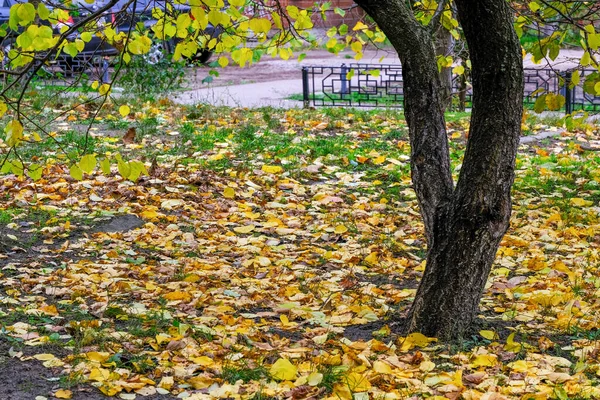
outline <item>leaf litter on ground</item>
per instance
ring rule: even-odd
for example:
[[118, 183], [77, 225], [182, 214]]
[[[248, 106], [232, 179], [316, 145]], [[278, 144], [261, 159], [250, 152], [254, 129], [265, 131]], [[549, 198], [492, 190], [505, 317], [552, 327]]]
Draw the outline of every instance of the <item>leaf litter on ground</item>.
[[[238, 398], [278, 398], [395, 399], [417, 396], [455, 399], [600, 397], [598, 354], [598, 202], [600, 198], [600, 157], [577, 144], [598, 140], [597, 127], [583, 126], [549, 140], [520, 147], [511, 229], [504, 239], [481, 302], [481, 314], [471, 335], [456, 343], [445, 344], [416, 333], [401, 338], [393, 333], [393, 321], [409, 307], [425, 264], [426, 247], [416, 201], [410, 184], [408, 139], [404, 121], [393, 112], [212, 109], [208, 107], [181, 109], [164, 102], [157, 107], [149, 104], [121, 119], [126, 141], [102, 134], [103, 125], [93, 133], [97, 155], [109, 156], [119, 152], [124, 158], [144, 160], [150, 173], [133, 182], [123, 179], [114, 164], [108, 176], [95, 169], [76, 182], [54, 147], [46, 147], [36, 158], [49, 161], [40, 180], [5, 175], [0, 186], [2, 235], [0, 312], [3, 342], [10, 346], [10, 362], [36, 362], [75, 385], [58, 385], [41, 397], [70, 398], [88, 384], [103, 394], [128, 399], [162, 394], [191, 399]], [[464, 116], [448, 122], [454, 172], [458, 173], [469, 119]], [[67, 122], [75, 124], [87, 115], [71, 113]], [[537, 123], [530, 130], [547, 128]]]

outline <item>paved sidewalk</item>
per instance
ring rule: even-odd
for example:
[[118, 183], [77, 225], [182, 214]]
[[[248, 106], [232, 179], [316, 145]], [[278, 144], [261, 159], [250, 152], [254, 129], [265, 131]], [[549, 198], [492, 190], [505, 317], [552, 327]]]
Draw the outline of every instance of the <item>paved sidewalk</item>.
[[287, 98], [294, 94], [302, 93], [302, 79], [296, 79], [294, 80], [281, 80], [257, 83], [252, 83], [240, 85], [211, 87], [184, 92], [174, 97], [174, 101], [181, 104], [192, 104], [205, 103], [217, 106], [246, 107], [250, 108], [270, 106], [281, 108], [287, 108], [302, 107], [302, 101], [287, 100]]

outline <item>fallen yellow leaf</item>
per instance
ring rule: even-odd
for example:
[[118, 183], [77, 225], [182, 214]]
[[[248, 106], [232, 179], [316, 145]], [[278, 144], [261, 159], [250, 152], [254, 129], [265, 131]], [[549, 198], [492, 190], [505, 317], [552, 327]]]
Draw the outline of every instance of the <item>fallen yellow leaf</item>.
[[377, 252], [371, 252], [366, 258], [365, 256], [364, 262], [368, 263], [369, 264], [376, 264], [378, 261], [378, 256]]
[[174, 384], [174, 378], [171, 376], [167, 377], [163, 377], [160, 382], [158, 386], [160, 388], [167, 389], [165, 390], [170, 390], [171, 388]]
[[498, 336], [496, 332], [491, 330], [481, 330], [479, 333], [480, 335], [486, 339], [491, 340], [497, 340], [498, 338]]
[[402, 343], [402, 351], [407, 351], [414, 347], [426, 347], [429, 343], [438, 340], [434, 338], [429, 338], [422, 334], [417, 332], [413, 333], [409, 334], [406, 338]]
[[94, 368], [90, 371], [89, 380], [91, 380], [101, 382], [105, 381], [109, 378], [110, 374], [110, 371], [106, 369], [102, 368]]
[[589, 206], [593, 205], [593, 202], [591, 201], [585, 200], [582, 198], [571, 198], [570, 201], [571, 204], [580, 207]]
[[236, 227], [232, 229], [237, 233], [241, 233], [243, 234], [252, 232], [254, 229], [255, 228], [254, 225], [245, 225], [247, 226]]
[[164, 299], [172, 301], [181, 300], [188, 302], [190, 301], [192, 297], [189, 293], [181, 291], [174, 291], [176, 292], [171, 292], [164, 295], [163, 296]]
[[383, 156], [379, 156], [373, 159], [373, 164], [377, 165], [381, 164], [386, 161], [386, 156], [382, 155]]
[[323, 375], [322, 373], [317, 372], [313, 372], [308, 376], [307, 383], [311, 386], [315, 386], [319, 385], [322, 381], [324, 376]]
[[201, 356], [199, 357], [195, 357], [190, 360], [194, 362], [194, 363], [203, 366], [209, 366], [214, 364], [214, 360], [212, 358], [205, 356]]
[[56, 357], [52, 354], [47, 353], [43, 353], [41, 354], [37, 354], [32, 357], [34, 358], [41, 361], [47, 361], [55, 358]]
[[158, 214], [155, 207], [149, 208], [151, 207], [148, 207], [141, 212], [140, 215], [142, 218], [152, 220], [157, 218], [158, 216]]
[[283, 170], [283, 168], [279, 166], [277, 166], [263, 165], [261, 169], [265, 172], [267, 173], [276, 174], [281, 173]]
[[346, 377], [346, 381], [349, 389], [353, 392], [366, 392], [371, 388], [371, 384], [367, 378], [359, 373], [353, 372]]
[[72, 391], [68, 390], [65, 390], [61, 389], [54, 393], [54, 396], [59, 399], [71, 399], [72, 397]]
[[280, 358], [272, 365], [270, 369], [270, 373], [273, 378], [277, 380], [292, 380], [296, 379], [297, 369], [289, 360], [284, 358]]
[[471, 362], [471, 366], [476, 367], [490, 367], [496, 365], [497, 361], [497, 357], [495, 355], [491, 354], [481, 354], [477, 356], [476, 356], [472, 363]]
[[392, 374], [392, 369], [390, 365], [381, 361], [375, 361], [373, 364], [373, 370], [376, 372], [386, 374]]
[[223, 194], [224, 197], [230, 199], [234, 199], [235, 197], [235, 191], [232, 187], [228, 187], [224, 189]]
[[110, 353], [106, 352], [89, 352], [85, 354], [90, 361], [94, 361], [100, 363], [101, 363], [105, 361], [110, 357]]
[[339, 226], [336, 226], [334, 231], [335, 231], [336, 234], [342, 234], [348, 231], [348, 228], [346, 226], [342, 225], [337, 225]]

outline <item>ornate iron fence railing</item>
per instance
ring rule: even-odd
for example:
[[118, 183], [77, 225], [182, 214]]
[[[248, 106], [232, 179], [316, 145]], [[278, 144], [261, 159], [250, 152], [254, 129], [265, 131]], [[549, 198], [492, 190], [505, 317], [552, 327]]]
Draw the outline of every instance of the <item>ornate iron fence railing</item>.
[[[303, 86], [303, 99], [305, 106], [381, 107], [402, 108], [403, 100], [403, 87], [402, 70], [400, 65], [352, 64], [337, 66], [308, 66], [302, 68]], [[600, 97], [585, 92], [582, 83], [588, 74], [597, 73], [592, 70], [580, 71], [581, 80], [576, 86], [571, 84], [572, 72], [561, 72], [545, 68], [526, 68], [524, 72], [525, 77], [524, 98], [524, 105], [532, 108], [538, 98], [545, 93], [561, 93], [565, 98], [565, 104], [561, 108], [568, 114], [578, 110], [583, 110], [592, 113], [600, 113]], [[453, 80], [453, 105], [457, 108], [470, 108], [472, 91], [464, 76], [454, 75]]]

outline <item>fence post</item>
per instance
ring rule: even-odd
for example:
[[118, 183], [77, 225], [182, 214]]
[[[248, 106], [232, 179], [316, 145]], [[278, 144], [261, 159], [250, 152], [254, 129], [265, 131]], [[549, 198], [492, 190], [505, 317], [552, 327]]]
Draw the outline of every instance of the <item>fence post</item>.
[[564, 74], [564, 85], [565, 107], [565, 111], [567, 115], [571, 114], [573, 111], [572, 94], [572, 90], [570, 86], [571, 84], [572, 77], [572, 73], [569, 71]]
[[310, 105], [310, 95], [309, 86], [308, 67], [304, 66], [303, 68], [302, 66], [302, 76], [303, 98], [303, 107], [307, 109]]
[[347, 77], [348, 69], [345, 63], [344, 62], [341, 66], [341, 71], [340, 75], [341, 83], [341, 91], [342, 99], [344, 94], [349, 94], [350, 92], [348, 86], [348, 81]]
[[104, 83], [108, 83], [110, 79], [109, 74], [109, 63], [107, 58], [104, 58], [102, 62], [102, 82]]

